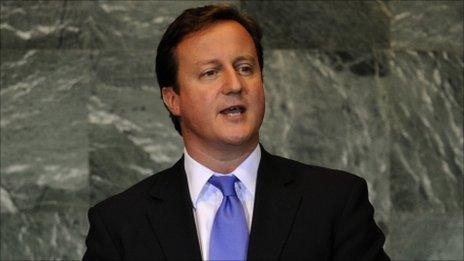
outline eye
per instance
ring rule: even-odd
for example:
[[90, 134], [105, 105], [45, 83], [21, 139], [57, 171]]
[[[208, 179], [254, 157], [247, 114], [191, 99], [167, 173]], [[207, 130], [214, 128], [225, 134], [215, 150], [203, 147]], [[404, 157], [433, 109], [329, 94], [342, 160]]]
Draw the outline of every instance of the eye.
[[253, 67], [251, 65], [247, 64], [242, 64], [238, 66], [238, 70], [241, 75], [246, 75], [244, 76], [251, 75], [253, 72]]
[[210, 69], [208, 70], [207, 70], [202, 73], [201, 73], [200, 77], [202, 78], [211, 79], [217, 76], [218, 72], [218, 70], [216, 69]]

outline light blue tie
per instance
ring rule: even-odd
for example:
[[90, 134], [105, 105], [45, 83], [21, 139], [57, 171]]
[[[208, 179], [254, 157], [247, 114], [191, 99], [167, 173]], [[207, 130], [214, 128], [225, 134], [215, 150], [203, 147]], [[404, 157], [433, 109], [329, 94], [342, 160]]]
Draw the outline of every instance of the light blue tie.
[[209, 260], [246, 260], [248, 241], [248, 229], [242, 204], [237, 196], [235, 189], [235, 182], [239, 180], [235, 176], [232, 175], [228, 176], [212, 176], [208, 182], [218, 188], [223, 193], [223, 199], [215, 217], [211, 232], [209, 248]]

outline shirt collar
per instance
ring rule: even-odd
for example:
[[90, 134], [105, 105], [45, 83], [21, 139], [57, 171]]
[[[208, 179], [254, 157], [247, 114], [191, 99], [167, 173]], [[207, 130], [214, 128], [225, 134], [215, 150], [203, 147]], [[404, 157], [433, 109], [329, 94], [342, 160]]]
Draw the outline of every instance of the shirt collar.
[[[189, 190], [193, 205], [195, 206], [199, 196], [202, 190], [209, 179], [209, 178], [216, 173], [198, 162], [190, 156], [184, 147], [184, 166], [187, 177]], [[258, 144], [251, 154], [232, 172], [240, 181], [251, 194], [254, 198], [255, 193], [257, 173], [261, 156], [261, 152], [259, 144]]]

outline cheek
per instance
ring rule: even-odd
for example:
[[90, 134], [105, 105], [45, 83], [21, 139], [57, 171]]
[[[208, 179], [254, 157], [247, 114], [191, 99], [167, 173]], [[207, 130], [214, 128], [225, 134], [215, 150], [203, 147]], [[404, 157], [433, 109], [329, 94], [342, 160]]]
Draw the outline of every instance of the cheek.
[[252, 96], [258, 104], [259, 103], [263, 103], [260, 105], [263, 105], [265, 100], [265, 96], [263, 87], [261, 83], [257, 83], [255, 88], [252, 89]]
[[262, 87], [257, 89], [256, 90], [253, 94], [254, 98], [254, 102], [259, 113], [258, 117], [263, 118], [265, 111], [265, 96], [263, 88]]
[[210, 102], [210, 100], [206, 94], [200, 95], [191, 96], [190, 95], [188, 99], [184, 99], [180, 102], [182, 103], [181, 110], [181, 115], [183, 116], [184, 120], [188, 121], [192, 124], [196, 125], [201, 124], [208, 121], [212, 116], [215, 108], [214, 104]]

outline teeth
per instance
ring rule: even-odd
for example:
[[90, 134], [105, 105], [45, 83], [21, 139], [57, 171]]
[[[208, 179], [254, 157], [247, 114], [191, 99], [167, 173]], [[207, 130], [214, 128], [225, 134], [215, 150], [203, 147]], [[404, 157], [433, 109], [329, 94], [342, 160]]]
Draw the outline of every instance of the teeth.
[[242, 113], [243, 111], [244, 113], [244, 109], [240, 107], [232, 107], [227, 109], [226, 109], [221, 112], [221, 113], [229, 115], [237, 115]]

